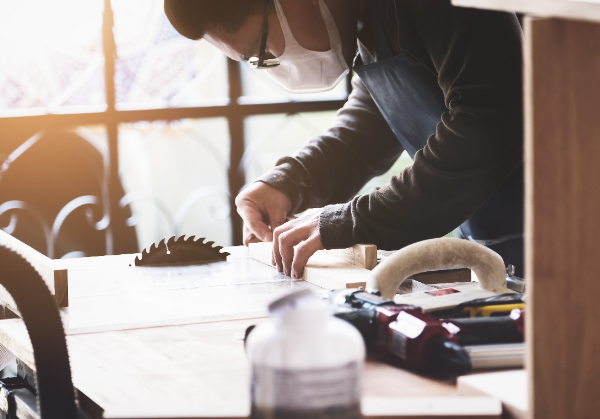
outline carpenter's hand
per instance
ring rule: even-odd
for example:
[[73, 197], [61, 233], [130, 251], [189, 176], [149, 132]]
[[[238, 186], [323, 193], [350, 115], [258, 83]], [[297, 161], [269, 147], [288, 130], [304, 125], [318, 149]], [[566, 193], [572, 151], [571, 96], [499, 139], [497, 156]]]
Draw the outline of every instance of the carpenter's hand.
[[247, 188], [242, 191], [236, 198], [235, 203], [239, 214], [243, 220], [244, 224], [243, 231], [243, 239], [246, 246], [250, 243], [259, 242], [269, 242], [273, 240], [273, 232], [276, 228], [285, 223], [287, 216], [291, 210], [291, 201], [287, 196], [278, 190], [267, 184], [262, 182], [255, 182]]
[[306, 213], [301, 217], [288, 222], [275, 229], [273, 236], [273, 261], [277, 266], [278, 270], [295, 279], [301, 278], [303, 273], [304, 268], [309, 258], [318, 250], [322, 250], [323, 248], [319, 232], [319, 219], [322, 209], [315, 209]]

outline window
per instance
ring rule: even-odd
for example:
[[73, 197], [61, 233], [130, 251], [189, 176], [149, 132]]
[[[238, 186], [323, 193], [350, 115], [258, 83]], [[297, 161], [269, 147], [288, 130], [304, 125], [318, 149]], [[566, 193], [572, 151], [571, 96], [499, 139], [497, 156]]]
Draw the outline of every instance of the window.
[[0, 130], [2, 137], [0, 148], [4, 161], [0, 170], [0, 227], [54, 258], [132, 252], [170, 235], [203, 235], [221, 245], [242, 244], [241, 220], [232, 209], [235, 196], [243, 186], [270, 167], [281, 156], [295, 151], [311, 136], [327, 127], [348, 96], [348, 83], [342, 83], [332, 92], [304, 96], [290, 95], [265, 79], [265, 74], [232, 61], [204, 41], [193, 42], [178, 35], [164, 15], [162, 0], [23, 0], [0, 4]]

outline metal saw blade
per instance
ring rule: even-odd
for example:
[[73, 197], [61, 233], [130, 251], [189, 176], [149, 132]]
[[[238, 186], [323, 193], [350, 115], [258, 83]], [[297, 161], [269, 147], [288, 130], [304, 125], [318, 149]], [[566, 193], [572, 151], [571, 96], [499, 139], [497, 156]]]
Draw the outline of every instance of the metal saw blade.
[[175, 266], [198, 265], [222, 261], [225, 261], [229, 253], [225, 252], [221, 252], [222, 246], [213, 247], [214, 241], [204, 242], [205, 238], [200, 238], [196, 241], [195, 236], [191, 236], [186, 239], [183, 235], [176, 239], [173, 237], [161, 240], [158, 244], [154, 243], [150, 248], [143, 251], [141, 257], [136, 257], [135, 262], [135, 266]]

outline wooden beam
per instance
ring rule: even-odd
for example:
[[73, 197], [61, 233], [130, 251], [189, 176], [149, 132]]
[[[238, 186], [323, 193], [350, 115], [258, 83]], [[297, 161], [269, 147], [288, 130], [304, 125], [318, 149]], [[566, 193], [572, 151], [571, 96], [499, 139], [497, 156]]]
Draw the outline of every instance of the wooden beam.
[[370, 244], [358, 244], [346, 249], [337, 249], [325, 250], [324, 252], [328, 254], [344, 261], [368, 270], [371, 270], [377, 266], [377, 246]]
[[[65, 269], [59, 269], [56, 262], [5, 232], [0, 229], [0, 245], [12, 250], [20, 255], [30, 263], [46, 283], [52, 295], [54, 295], [56, 303], [59, 308], [64, 307], [68, 307], [68, 271]], [[0, 286], [0, 300], [4, 301], [12, 311], [18, 312], [16, 306], [12, 298], [5, 288]]]
[[597, 389], [597, 380], [600, 375], [600, 337], [598, 301], [600, 294], [600, 25], [566, 20], [528, 18], [525, 23], [526, 43], [525, 82], [526, 140], [526, 276], [528, 283], [527, 316], [528, 368], [530, 387], [530, 419], [592, 418], [600, 416], [600, 400]]
[[456, 6], [505, 11], [525, 13], [542, 17], [557, 17], [600, 22], [600, 2], [593, 0], [452, 0], [452, 4]]
[[527, 374], [525, 370], [514, 370], [512, 371], [505, 371], [470, 375], [458, 377], [457, 382], [458, 391], [461, 396], [472, 396], [470, 397], [483, 396], [492, 397], [502, 402], [505, 419], [526, 419], [528, 412], [528, 395]]

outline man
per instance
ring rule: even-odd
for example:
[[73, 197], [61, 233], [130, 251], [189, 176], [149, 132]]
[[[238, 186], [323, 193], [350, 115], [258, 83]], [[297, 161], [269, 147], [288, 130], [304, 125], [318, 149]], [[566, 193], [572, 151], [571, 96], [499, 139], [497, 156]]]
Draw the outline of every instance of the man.
[[[487, 245], [517, 267], [517, 273], [523, 273], [523, 213], [521, 28], [515, 15], [451, 7], [449, 0], [184, 0], [165, 0], [165, 12], [177, 30], [191, 39], [205, 39], [236, 60], [246, 60], [292, 92], [313, 92], [331, 89], [352, 67], [356, 74], [351, 95], [328, 132], [309, 141], [296, 155], [280, 159], [275, 167], [239, 194], [235, 202], [244, 221], [244, 243], [273, 240], [274, 260], [279, 270], [298, 279], [309, 257], [320, 248], [345, 248], [358, 243], [372, 243], [386, 250], [398, 249], [420, 240], [443, 236], [458, 227], [462, 237]], [[390, 180], [388, 184], [365, 195], [353, 197], [368, 180], [387, 171], [405, 149], [415, 163]], [[293, 221], [285, 223], [287, 215], [323, 206]]]

